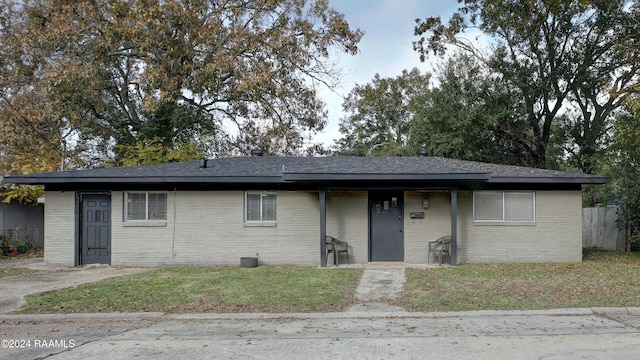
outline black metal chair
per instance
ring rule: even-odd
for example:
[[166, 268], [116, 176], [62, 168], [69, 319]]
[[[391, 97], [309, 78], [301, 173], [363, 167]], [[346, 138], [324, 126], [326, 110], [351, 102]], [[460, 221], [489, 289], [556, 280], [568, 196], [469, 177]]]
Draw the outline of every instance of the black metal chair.
[[451, 236], [447, 235], [441, 237], [434, 241], [428, 242], [428, 265], [430, 262], [430, 253], [432, 252], [437, 253], [439, 261], [439, 265], [442, 265], [443, 254], [446, 254], [449, 258], [449, 263], [451, 260], [450, 250], [451, 240]]
[[339, 262], [339, 253], [346, 253], [347, 257], [348, 264], [350, 264], [348, 249], [348, 243], [344, 241], [341, 241], [331, 236], [326, 236], [325, 243], [326, 241], [326, 250], [327, 260], [330, 253], [333, 253], [334, 265], [337, 266]]

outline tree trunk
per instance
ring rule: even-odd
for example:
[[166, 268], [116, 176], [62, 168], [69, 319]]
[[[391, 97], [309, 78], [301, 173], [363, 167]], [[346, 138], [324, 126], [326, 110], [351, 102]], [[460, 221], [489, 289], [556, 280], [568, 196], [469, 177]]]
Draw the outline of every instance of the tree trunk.
[[625, 252], [629, 253], [630, 251], [631, 253], [631, 235], [632, 231], [630, 222], [631, 216], [631, 210], [627, 208], [627, 215], [628, 223], [626, 231], [625, 248]]

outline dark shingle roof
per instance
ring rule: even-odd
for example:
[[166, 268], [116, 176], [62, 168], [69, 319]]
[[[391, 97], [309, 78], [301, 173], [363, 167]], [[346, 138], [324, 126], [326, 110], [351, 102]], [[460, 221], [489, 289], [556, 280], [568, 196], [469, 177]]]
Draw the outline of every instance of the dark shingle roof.
[[256, 156], [213, 159], [208, 160], [206, 168], [199, 168], [199, 161], [127, 167], [106, 168], [12, 176], [6, 177], [4, 182], [23, 184], [68, 184], [72, 183], [93, 184], [118, 183], [122, 184], [203, 183], [282, 183], [308, 181], [318, 182], [329, 181], [388, 181], [399, 180], [420, 181], [427, 180], [480, 181], [490, 183], [554, 183], [577, 184], [600, 184], [608, 182], [608, 178], [592, 175], [558, 171], [457, 160], [438, 157], [260, 157]]

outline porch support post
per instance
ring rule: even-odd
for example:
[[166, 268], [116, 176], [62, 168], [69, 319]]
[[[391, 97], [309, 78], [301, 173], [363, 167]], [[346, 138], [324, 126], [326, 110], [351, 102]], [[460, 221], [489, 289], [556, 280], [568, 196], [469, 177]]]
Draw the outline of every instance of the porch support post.
[[452, 267], [457, 265], [457, 197], [458, 199], [457, 192], [457, 186], [451, 187], [451, 241], [450, 258]]
[[321, 267], [327, 267], [326, 246], [326, 240], [325, 242], [326, 236], [326, 188], [320, 188], [319, 193], [320, 222], [320, 240], [321, 262]]

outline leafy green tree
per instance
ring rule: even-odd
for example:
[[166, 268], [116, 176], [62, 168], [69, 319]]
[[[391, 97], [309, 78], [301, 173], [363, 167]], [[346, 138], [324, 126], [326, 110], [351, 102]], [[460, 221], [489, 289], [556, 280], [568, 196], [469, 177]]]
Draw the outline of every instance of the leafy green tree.
[[518, 103], [518, 99], [506, 90], [497, 77], [491, 74], [488, 69], [472, 57], [461, 52], [450, 58], [436, 70], [436, 86], [418, 102], [415, 118], [411, 127], [411, 142], [414, 148], [424, 148], [432, 155], [469, 160], [509, 164], [530, 165], [532, 160], [527, 154], [527, 128], [522, 125], [524, 116], [519, 107], [513, 105]]
[[[240, 138], [246, 129], [256, 129], [257, 138], [276, 147], [271, 152], [282, 153], [298, 151], [307, 137], [324, 127], [327, 114], [316, 90], [320, 86], [333, 86], [339, 75], [329, 61], [333, 48], [355, 55], [362, 32], [350, 28], [343, 15], [330, 8], [327, 0], [163, 0], [28, 0], [22, 1], [0, 0], [0, 106], [16, 115], [8, 118], [11, 127], [36, 128], [50, 141], [39, 144], [50, 153], [60, 153], [60, 129], [72, 129], [83, 143], [93, 144], [94, 149], [81, 149], [86, 152], [103, 152], [114, 144], [133, 145], [136, 139], [143, 141], [161, 137], [167, 146], [196, 134], [213, 139], [217, 154], [241, 152]], [[33, 103], [33, 111], [24, 111], [21, 104]]]
[[410, 133], [410, 128], [416, 112], [417, 105], [429, 91], [429, 74], [421, 74], [419, 70], [415, 68], [411, 71], [403, 70], [401, 75], [394, 78], [384, 78], [376, 74], [371, 83], [363, 85], [356, 85], [344, 101], [343, 108], [348, 115], [341, 120], [340, 131], [343, 135], [337, 142], [337, 152], [344, 155], [394, 155], [398, 152], [402, 153], [411, 152], [407, 149]]
[[38, 199], [44, 196], [45, 192], [43, 187], [37, 186], [33, 186], [21, 185], [19, 186], [11, 185], [4, 188], [0, 185], [0, 197], [4, 203], [11, 203], [12, 201], [16, 201], [22, 204], [38, 205]]
[[567, 130], [574, 146], [569, 148], [572, 162], [579, 168], [586, 172], [593, 172], [596, 168], [597, 157], [608, 145], [602, 139], [608, 139], [617, 110], [624, 106], [627, 95], [637, 88], [640, 72], [640, 62], [637, 61], [638, 43], [640, 28], [640, 11], [639, 2], [613, 1], [595, 2], [590, 9], [596, 12], [586, 19], [588, 32], [583, 32], [584, 36], [575, 38], [577, 43], [571, 47], [572, 57], [578, 60], [580, 65], [576, 68], [569, 98], [576, 114], [568, 124]]
[[75, 157], [75, 149], [63, 149], [62, 141], [70, 134], [69, 130], [62, 121], [56, 121], [50, 117], [45, 109], [39, 107], [40, 103], [37, 99], [32, 102], [27, 97], [19, 95], [3, 101], [0, 92], [0, 104], [4, 102], [5, 106], [0, 105], [0, 175], [11, 173], [30, 173], [60, 170], [63, 154], [69, 160]]
[[613, 179], [612, 183], [606, 187], [598, 188], [588, 193], [587, 202], [591, 204], [597, 202], [593, 199], [598, 197], [598, 202], [605, 203], [613, 202], [618, 205], [618, 211], [617, 224], [620, 229], [627, 232], [626, 250], [630, 251], [632, 243], [640, 243], [640, 100], [637, 96], [625, 102], [624, 111], [618, 117], [613, 130], [612, 144], [608, 148], [606, 154], [599, 158], [598, 164], [602, 172]]
[[[578, 109], [578, 116], [564, 116], [570, 122], [567, 127], [573, 155], [580, 167], [586, 171], [594, 170], [590, 159], [599, 149], [597, 142], [606, 131], [613, 111], [621, 105], [621, 100], [633, 87], [637, 80], [638, 64], [630, 61], [629, 49], [638, 47], [638, 5], [636, 1], [528, 0], [459, 0], [462, 6], [445, 25], [439, 17], [430, 17], [417, 23], [415, 34], [422, 37], [413, 44], [423, 60], [431, 52], [437, 55], [445, 52], [447, 45], [452, 45], [481, 59], [504, 83], [508, 90], [520, 100], [515, 103], [525, 111], [527, 125], [532, 136], [521, 140], [527, 141], [527, 157], [533, 158], [537, 167], [549, 166], [548, 149], [554, 129], [561, 129], [560, 118], [566, 108]], [[471, 27], [476, 27], [490, 39], [491, 51], [485, 53], [468, 40], [459, 36]]]
[[172, 143], [173, 148], [168, 148], [164, 139], [157, 137], [150, 139], [145, 139], [137, 141], [132, 145], [116, 145], [117, 150], [120, 154], [118, 161], [112, 165], [125, 166], [130, 166], [162, 163], [186, 161], [197, 160], [205, 154], [199, 150], [193, 142], [185, 143]]

